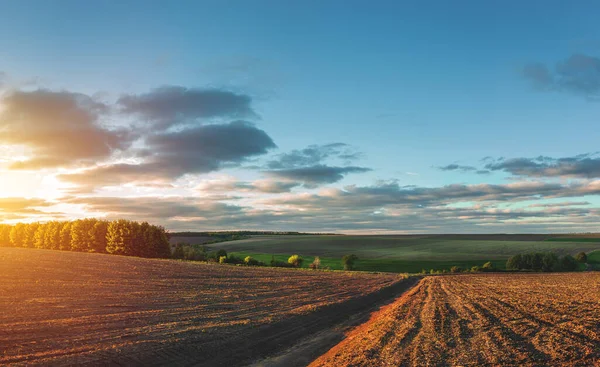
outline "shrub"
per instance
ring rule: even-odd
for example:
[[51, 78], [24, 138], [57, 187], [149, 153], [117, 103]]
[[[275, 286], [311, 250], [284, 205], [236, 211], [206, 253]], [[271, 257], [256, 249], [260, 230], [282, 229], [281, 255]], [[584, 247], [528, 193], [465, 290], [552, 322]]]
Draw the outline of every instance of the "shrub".
[[483, 265], [481, 269], [484, 271], [491, 271], [495, 270], [493, 264], [489, 261]]
[[471, 272], [479, 272], [483, 269], [479, 266], [476, 265], [471, 268]]
[[220, 256], [219, 258], [219, 262], [220, 264], [224, 264], [227, 263], [227, 257], [225, 256]]
[[313, 262], [309, 265], [310, 268], [316, 270], [314, 269], [319, 269], [321, 266], [320, 258], [318, 257], [319, 256], [315, 257]]
[[220, 259], [223, 256], [227, 257], [227, 253], [226, 250], [222, 249], [218, 249], [220, 250], [216, 251], [216, 258]]
[[244, 259], [244, 263], [247, 265], [252, 266], [258, 266], [260, 262], [250, 256], [248, 256]]
[[290, 256], [288, 260], [288, 263], [295, 267], [301, 267], [303, 262], [303, 260], [299, 255], [293, 254], [295, 255]]
[[587, 254], [584, 252], [580, 252], [575, 255], [575, 260], [581, 263], [586, 263], [587, 261]]
[[342, 264], [344, 268], [344, 270], [354, 270], [355, 268], [355, 263], [358, 259], [358, 257], [356, 255], [352, 254], [348, 255], [343, 256], [342, 260]]
[[452, 266], [450, 270], [453, 273], [458, 273], [462, 271], [462, 269], [458, 266]]

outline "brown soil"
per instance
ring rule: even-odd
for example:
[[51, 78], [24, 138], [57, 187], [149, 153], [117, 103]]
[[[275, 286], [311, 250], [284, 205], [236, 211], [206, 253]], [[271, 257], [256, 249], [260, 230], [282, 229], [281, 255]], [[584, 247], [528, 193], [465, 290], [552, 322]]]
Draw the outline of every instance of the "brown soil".
[[323, 272], [286, 269], [254, 268], [135, 258], [107, 255], [0, 247], [0, 365], [194, 365], [221, 366], [242, 365], [285, 349], [307, 336], [328, 328], [368, 305], [396, 294], [404, 285], [398, 275]]
[[379, 312], [367, 323], [353, 330], [346, 339], [311, 364], [312, 366], [600, 366], [600, 273], [565, 273], [560, 274], [492, 274], [432, 277], [424, 278], [419, 285]]

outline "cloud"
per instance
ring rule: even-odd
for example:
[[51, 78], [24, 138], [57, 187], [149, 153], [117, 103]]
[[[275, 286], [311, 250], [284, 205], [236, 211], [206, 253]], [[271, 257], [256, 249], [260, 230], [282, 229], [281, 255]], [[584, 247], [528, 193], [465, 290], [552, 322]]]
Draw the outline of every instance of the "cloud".
[[465, 172], [476, 171], [477, 169], [476, 167], [472, 166], [453, 164], [448, 164], [450, 165], [442, 166], [438, 166], [437, 168], [443, 171], [460, 171]]
[[291, 181], [277, 181], [268, 179], [258, 180], [251, 182], [247, 182], [239, 181], [233, 177], [220, 177], [222, 178], [211, 180], [204, 180], [195, 188], [200, 192], [209, 194], [214, 193], [240, 192], [263, 193], [273, 194], [290, 192], [295, 187], [299, 186], [299, 183]]
[[50, 216], [55, 217], [61, 217], [63, 213], [49, 212], [39, 210], [43, 208], [45, 209], [55, 204], [40, 198], [5, 197], [0, 199], [0, 221], [11, 220], [19, 220]]
[[565, 177], [588, 178], [596, 178], [600, 177], [600, 157], [596, 157], [592, 154], [583, 154], [572, 157], [556, 158], [541, 156], [533, 158], [521, 158], [503, 159], [491, 162], [485, 165], [485, 168], [492, 171], [503, 171], [517, 176], [536, 177]]
[[269, 176], [287, 180], [296, 181], [302, 183], [305, 187], [312, 188], [322, 184], [333, 183], [337, 182], [343, 179], [345, 175], [352, 173], [364, 173], [372, 170], [368, 168], [355, 166], [333, 166], [323, 163], [328, 159], [340, 160], [347, 164], [360, 158], [362, 154], [356, 151], [350, 146], [344, 143], [332, 143], [324, 145], [311, 145], [303, 149], [290, 151], [292, 152], [280, 154], [274, 159], [267, 162], [264, 173]]
[[334, 183], [343, 179], [346, 174], [353, 173], [362, 173], [370, 171], [372, 170], [368, 168], [353, 166], [339, 167], [335, 167], [324, 165], [314, 165], [314, 166], [266, 171], [267, 175], [279, 178], [302, 182], [304, 186], [310, 188], [315, 187], [321, 184]]
[[11, 169], [38, 169], [89, 163], [108, 158], [116, 151], [128, 149], [137, 136], [124, 129], [109, 129], [100, 123], [101, 116], [107, 112], [108, 108], [105, 104], [95, 101], [87, 95], [63, 91], [58, 92], [40, 89], [33, 91], [15, 91], [3, 98], [2, 103], [4, 108], [0, 115], [0, 140], [1, 144], [25, 146], [30, 149], [33, 157], [14, 163]]
[[264, 204], [269, 205], [282, 205], [305, 209], [330, 208], [351, 208], [374, 209], [387, 206], [399, 205], [409, 207], [441, 206], [464, 202], [513, 202], [563, 197], [577, 197], [600, 194], [600, 180], [583, 183], [573, 183], [566, 185], [555, 183], [528, 181], [497, 185], [493, 184], [455, 184], [438, 187], [427, 187], [401, 186], [396, 182], [381, 182], [371, 186], [347, 186], [342, 189], [328, 189], [316, 194], [289, 194], [278, 197], [265, 199]]
[[206, 173], [218, 170], [226, 166], [231, 167], [236, 166], [249, 158], [267, 153], [271, 149], [276, 148], [275, 144], [266, 132], [246, 121], [235, 121], [225, 124], [215, 124], [198, 126], [175, 132], [164, 132], [148, 135], [145, 140], [146, 147], [143, 162], [136, 164], [122, 163], [99, 166], [80, 173], [63, 175], [59, 176], [61, 180], [82, 185], [116, 185], [124, 183], [143, 182], [169, 182], [186, 174]]
[[600, 97], [600, 58], [595, 57], [582, 54], [573, 54], [567, 59], [558, 63], [552, 72], [546, 65], [538, 63], [533, 63], [525, 66], [522, 71], [522, 75], [531, 82], [535, 88], [543, 90], [554, 90], [563, 92], [567, 92], [583, 96], [590, 100], [598, 100]]
[[152, 124], [152, 128], [164, 129], [176, 125], [188, 125], [203, 120], [214, 118], [241, 119], [258, 117], [251, 105], [252, 100], [249, 96], [218, 89], [195, 89], [178, 86], [163, 86], [145, 94], [133, 95], [124, 95], [116, 102], [122, 113], [134, 115]]

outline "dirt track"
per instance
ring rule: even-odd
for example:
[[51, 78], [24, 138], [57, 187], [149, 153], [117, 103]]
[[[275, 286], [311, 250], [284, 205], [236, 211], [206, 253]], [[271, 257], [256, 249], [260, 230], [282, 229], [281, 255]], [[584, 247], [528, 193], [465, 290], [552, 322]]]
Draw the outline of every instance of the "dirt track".
[[369, 322], [351, 332], [349, 337], [310, 365], [313, 366], [596, 366], [600, 365], [600, 273], [573, 274], [492, 274], [434, 277], [425, 278], [420, 284], [374, 316]]
[[398, 276], [348, 273], [333, 273], [284, 269], [252, 268], [91, 254], [30, 249], [0, 248], [0, 365], [188, 365], [221, 366], [242, 365], [291, 346], [294, 342], [331, 325], [385, 297], [392, 297], [403, 284]]

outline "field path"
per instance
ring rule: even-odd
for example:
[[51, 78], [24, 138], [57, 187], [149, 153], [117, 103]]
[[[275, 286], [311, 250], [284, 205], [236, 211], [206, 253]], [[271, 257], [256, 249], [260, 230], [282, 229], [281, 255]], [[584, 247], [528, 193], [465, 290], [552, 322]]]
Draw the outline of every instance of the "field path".
[[492, 274], [428, 277], [422, 280], [419, 285], [379, 312], [367, 323], [352, 331], [346, 339], [311, 364], [312, 366], [600, 366], [600, 273], [577, 274]]

